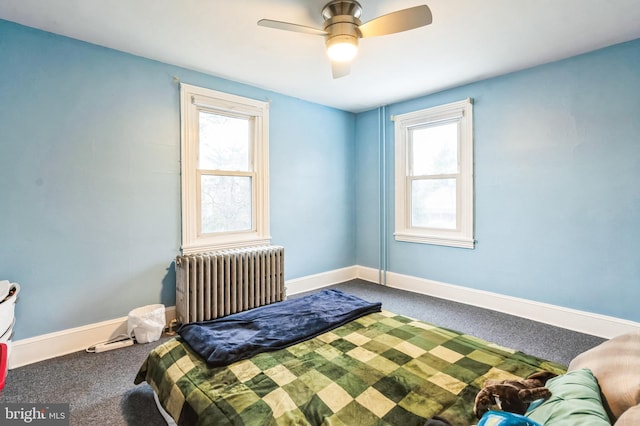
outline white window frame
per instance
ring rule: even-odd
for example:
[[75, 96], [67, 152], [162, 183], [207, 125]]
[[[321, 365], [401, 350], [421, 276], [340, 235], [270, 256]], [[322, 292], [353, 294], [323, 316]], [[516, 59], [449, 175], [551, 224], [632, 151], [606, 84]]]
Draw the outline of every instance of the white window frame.
[[[182, 83], [180, 87], [181, 105], [181, 151], [182, 227], [182, 253], [187, 254], [223, 249], [269, 244], [271, 239], [269, 227], [269, 181], [268, 164], [269, 142], [269, 103]], [[201, 219], [200, 173], [198, 169], [199, 132], [199, 111], [224, 114], [250, 119], [252, 125], [252, 168], [250, 173], [252, 180], [252, 229], [247, 231], [211, 234], [200, 233]]]
[[[400, 241], [474, 249], [474, 213], [473, 166], [473, 132], [472, 99], [460, 101], [394, 116], [395, 142], [395, 240]], [[459, 125], [458, 156], [459, 172], [446, 177], [456, 177], [456, 230], [414, 227], [411, 223], [411, 173], [409, 169], [411, 163], [410, 141], [412, 129], [441, 124], [455, 122]]]

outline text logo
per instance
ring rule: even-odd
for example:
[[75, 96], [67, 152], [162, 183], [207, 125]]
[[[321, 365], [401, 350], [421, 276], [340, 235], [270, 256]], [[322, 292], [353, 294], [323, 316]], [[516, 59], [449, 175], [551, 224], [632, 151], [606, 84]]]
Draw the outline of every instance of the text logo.
[[53, 426], [69, 426], [69, 404], [42, 404], [2, 403], [0, 406], [0, 424], [5, 425], [24, 425]]

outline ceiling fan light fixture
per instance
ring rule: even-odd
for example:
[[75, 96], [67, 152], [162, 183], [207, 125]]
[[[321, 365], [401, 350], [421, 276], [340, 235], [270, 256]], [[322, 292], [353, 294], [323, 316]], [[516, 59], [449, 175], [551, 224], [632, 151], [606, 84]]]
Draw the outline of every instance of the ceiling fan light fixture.
[[324, 21], [322, 29], [286, 22], [267, 19], [260, 19], [257, 25], [278, 29], [321, 36], [325, 37], [327, 55], [331, 60], [333, 78], [340, 78], [349, 74], [350, 62], [357, 55], [359, 38], [364, 38], [382, 36], [415, 29], [432, 23], [432, 15], [428, 5], [420, 5], [381, 15], [362, 24], [360, 20], [362, 8], [359, 2], [355, 0], [330, 0], [321, 11]]
[[326, 44], [328, 57], [333, 61], [340, 62], [346, 62], [351, 60], [356, 56], [358, 49], [358, 41], [357, 37], [350, 35], [341, 35], [335, 36], [327, 40]]

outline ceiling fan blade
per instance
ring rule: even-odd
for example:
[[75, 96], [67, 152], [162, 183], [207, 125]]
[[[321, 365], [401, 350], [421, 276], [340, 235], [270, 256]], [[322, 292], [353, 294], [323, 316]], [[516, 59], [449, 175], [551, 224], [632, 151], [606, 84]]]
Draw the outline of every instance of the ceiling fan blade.
[[260, 26], [277, 29], [290, 31], [308, 34], [317, 35], [327, 35], [328, 33], [323, 30], [307, 26], [285, 22], [267, 19], [261, 19], [256, 23]]
[[344, 77], [350, 74], [350, 63], [348, 62], [342, 62], [332, 61], [331, 66], [332, 64], [332, 74], [334, 79]]
[[371, 37], [392, 34], [428, 25], [432, 23], [432, 15], [429, 7], [424, 5], [414, 7], [401, 10], [384, 15], [367, 22], [359, 26], [362, 37]]

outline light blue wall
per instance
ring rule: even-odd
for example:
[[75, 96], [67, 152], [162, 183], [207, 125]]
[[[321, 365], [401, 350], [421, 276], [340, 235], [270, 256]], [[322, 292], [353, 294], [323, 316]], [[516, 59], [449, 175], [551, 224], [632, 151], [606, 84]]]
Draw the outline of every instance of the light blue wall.
[[[387, 184], [390, 200], [386, 209], [391, 229], [386, 235], [389, 260], [388, 270], [399, 273], [636, 321], [640, 321], [638, 302], [640, 298], [640, 39], [569, 59], [389, 106], [388, 115], [398, 114], [472, 97], [474, 102], [475, 184], [475, 222], [477, 247], [471, 250], [393, 241], [393, 125], [387, 122]], [[375, 215], [380, 209], [376, 189], [379, 168], [372, 152], [379, 144], [376, 127], [371, 125], [379, 112], [371, 111], [358, 115], [356, 124], [358, 169], [356, 190], [359, 195], [357, 210], [358, 264], [378, 267], [378, 255], [370, 250], [372, 235], [378, 236]]]
[[282, 97], [279, 102], [273, 102], [271, 108], [271, 151], [270, 156], [271, 182], [271, 230], [273, 237], [272, 243], [285, 245], [287, 276], [291, 278], [311, 275], [355, 264], [355, 211], [354, 159], [355, 116], [349, 113], [321, 107], [295, 99]]
[[[175, 299], [174, 259], [180, 248], [180, 172], [178, 87], [173, 78], [192, 84], [271, 102], [270, 153], [271, 229], [274, 243], [287, 247], [287, 280], [357, 264], [377, 268], [380, 262], [380, 218], [387, 218], [388, 267], [390, 271], [639, 321], [640, 277], [640, 105], [640, 40], [556, 63], [389, 106], [386, 116], [473, 97], [475, 118], [476, 222], [477, 249], [469, 250], [397, 242], [393, 241], [393, 123], [380, 121], [376, 110], [355, 115], [241, 84], [0, 21], [0, 278], [21, 282], [23, 290], [17, 310], [16, 340], [126, 315], [134, 307], [159, 302], [173, 306]], [[387, 209], [380, 211], [380, 170], [386, 169]], [[386, 125], [387, 149], [383, 156], [377, 132]]]
[[355, 115], [233, 82], [43, 32], [0, 20], [0, 278], [19, 282], [23, 288], [16, 310], [15, 340], [123, 316], [133, 308], [151, 303], [175, 304], [175, 279], [173, 261], [180, 249], [180, 150], [179, 89], [174, 76], [183, 82], [271, 102], [270, 152], [271, 224], [273, 243], [287, 247], [286, 279], [291, 279], [355, 264], [354, 163]]

